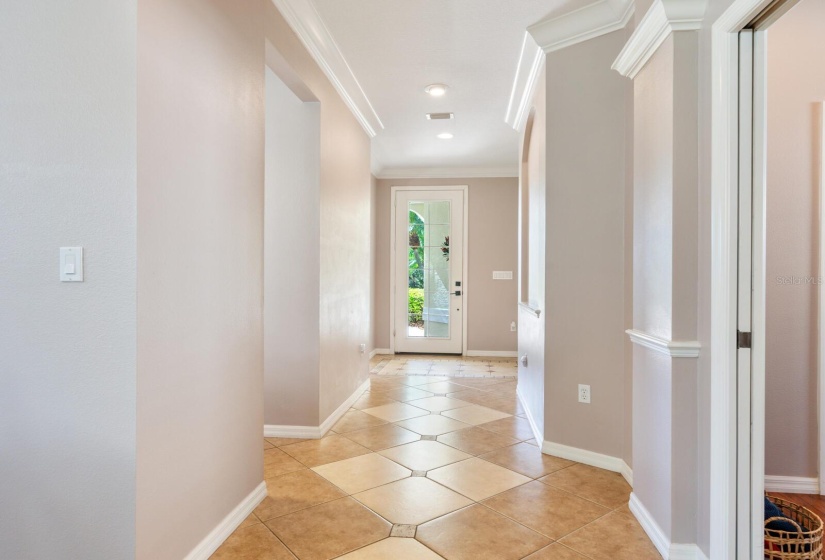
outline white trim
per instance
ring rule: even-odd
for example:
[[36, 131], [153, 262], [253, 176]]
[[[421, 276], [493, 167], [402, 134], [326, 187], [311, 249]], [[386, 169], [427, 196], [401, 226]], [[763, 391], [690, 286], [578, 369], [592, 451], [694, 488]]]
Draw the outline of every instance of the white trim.
[[[825, 493], [825, 282], [821, 282], [819, 286], [818, 317], [819, 334], [818, 347], [818, 420], [819, 442], [819, 480], [820, 492]], [[819, 279], [825, 278], [825, 220], [825, 179], [825, 101], [820, 106], [820, 142], [819, 199], [820, 204], [819, 213], [820, 223], [819, 242]]]
[[264, 425], [264, 437], [277, 437], [311, 439], [321, 439], [343, 415], [350, 409], [352, 405], [370, 386], [370, 380], [367, 379], [332, 413], [318, 426], [302, 426], [268, 425]]
[[519, 176], [518, 166], [505, 166], [501, 167], [475, 167], [461, 168], [457, 167], [439, 168], [387, 168], [383, 169], [373, 174], [379, 179], [454, 179], [477, 178], [513, 178]]
[[707, 558], [699, 547], [694, 544], [671, 544], [669, 551], [669, 560], [707, 560]]
[[541, 314], [541, 310], [537, 308], [531, 306], [530, 304], [522, 302], [518, 303], [519, 308], [538, 319]]
[[369, 358], [370, 360], [374, 358], [377, 353], [376, 349], [372, 349], [369, 354]]
[[706, 5], [705, 0], [655, 0], [611, 67], [622, 75], [633, 79], [672, 32], [700, 30]]
[[770, 4], [773, 0], [736, 0], [713, 24], [711, 43], [712, 69], [711, 73], [712, 97], [711, 151], [712, 155], [711, 202], [712, 237], [711, 242], [711, 347], [715, 350], [711, 353], [710, 484], [710, 559], [723, 560], [736, 557], [736, 492], [737, 370], [737, 354], [735, 336], [737, 323], [738, 173], [738, 106], [739, 64], [738, 33]]
[[391, 356], [395, 354], [388, 348], [377, 348], [373, 351], [375, 355], [386, 355]]
[[408, 186], [391, 186], [390, 260], [389, 264], [390, 270], [390, 346], [388, 354], [395, 354], [395, 286], [396, 268], [395, 264], [396, 254], [395, 232], [396, 228], [396, 199], [398, 191], [429, 191], [434, 190], [463, 191], [463, 239], [462, 256], [463, 260], [462, 281], [463, 304], [462, 311], [462, 339], [461, 354], [465, 352], [468, 346], [468, 340], [469, 278], [469, 185], [461, 185], [419, 186], [412, 185]]
[[650, 513], [641, 502], [635, 493], [631, 493], [628, 506], [631, 511], [657, 550], [663, 558], [668, 558], [671, 545], [670, 539], [666, 535]]
[[620, 458], [548, 441], [544, 441], [542, 445], [542, 452], [546, 454], [566, 459], [591, 466], [618, 473], [621, 473], [625, 467], [624, 461]]
[[262, 482], [234, 508], [187, 556], [183, 560], [207, 560], [240, 525], [266, 497], [267, 493], [266, 483]]
[[804, 494], [820, 494], [820, 489], [819, 479], [816, 477], [799, 477], [771, 475], [765, 475], [765, 491], [772, 492]]
[[625, 479], [631, 488], [633, 488], [633, 473], [632, 468], [628, 465], [626, 461], [622, 460], [622, 464], [620, 473]]
[[375, 137], [384, 127], [382, 123], [339, 48], [328, 28], [310, 0], [271, 0], [314, 59], [370, 138]]
[[518, 351], [495, 351], [473, 350], [469, 350], [464, 353], [465, 356], [470, 357], [491, 357], [514, 358], [518, 358]]
[[631, 329], [626, 331], [633, 343], [656, 351], [668, 355], [673, 358], [696, 358], [700, 355], [701, 344], [697, 341], [674, 341], [662, 338], [639, 330]]
[[518, 132], [523, 131], [527, 122], [534, 93], [543, 68], [546, 56], [544, 52], [535, 41], [529, 32], [525, 32], [519, 61], [516, 72], [505, 118], [505, 122]]
[[516, 391], [518, 400], [525, 412], [526, 417], [533, 433], [535, 441], [540, 444], [543, 440], [543, 431], [540, 430], [533, 416], [532, 412], [528, 406], [521, 392], [521, 386], [518, 384]]
[[635, 3], [631, 0], [599, 0], [593, 3], [563, 15], [541, 21], [528, 27], [528, 31], [545, 53], [556, 51], [624, 28], [630, 20], [634, 12]]

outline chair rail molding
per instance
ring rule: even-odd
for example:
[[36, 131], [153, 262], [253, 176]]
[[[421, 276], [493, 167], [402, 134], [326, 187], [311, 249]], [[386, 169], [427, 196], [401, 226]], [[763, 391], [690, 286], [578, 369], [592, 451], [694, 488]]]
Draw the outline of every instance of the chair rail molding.
[[383, 124], [356, 78], [325, 23], [310, 0], [272, 0], [289, 25], [299, 38], [368, 135], [371, 139], [384, 128]]
[[700, 29], [707, 4], [706, 0], [655, 0], [614, 62], [612, 68], [624, 76], [633, 79], [672, 32], [676, 31], [695, 31]]
[[555, 51], [598, 37], [625, 27], [634, 13], [635, 3], [631, 0], [598, 0], [579, 9], [557, 16], [546, 19], [528, 27], [528, 31], [540, 48], [546, 53]]
[[626, 331], [633, 343], [668, 355], [673, 358], [696, 358], [700, 355], [701, 345], [698, 341], [674, 341], [666, 339], [638, 330], [631, 329]]

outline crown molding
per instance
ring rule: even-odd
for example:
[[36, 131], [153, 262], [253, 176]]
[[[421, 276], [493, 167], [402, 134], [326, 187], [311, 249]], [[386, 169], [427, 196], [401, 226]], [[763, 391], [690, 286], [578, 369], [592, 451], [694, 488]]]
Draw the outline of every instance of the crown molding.
[[479, 167], [463, 168], [454, 167], [446, 168], [393, 168], [383, 169], [379, 172], [374, 174], [377, 179], [449, 179], [472, 178], [505, 178], [518, 177], [518, 166], [511, 167], [497, 167], [483, 168]]
[[535, 41], [529, 32], [525, 32], [518, 65], [505, 118], [506, 123], [519, 132], [523, 131], [526, 125], [534, 92], [546, 58], [545, 53]]
[[546, 53], [553, 52], [609, 33], [624, 28], [630, 20], [634, 12], [635, 5], [633, 0], [600, 0], [563, 15], [541, 21], [528, 27], [528, 31], [539, 46]]
[[614, 62], [612, 68], [624, 76], [633, 79], [673, 31], [691, 31], [700, 29], [706, 6], [706, 0], [655, 0]]
[[299, 38], [368, 135], [372, 139], [384, 126], [356, 78], [326, 25], [310, 0], [272, 0], [276, 7]]

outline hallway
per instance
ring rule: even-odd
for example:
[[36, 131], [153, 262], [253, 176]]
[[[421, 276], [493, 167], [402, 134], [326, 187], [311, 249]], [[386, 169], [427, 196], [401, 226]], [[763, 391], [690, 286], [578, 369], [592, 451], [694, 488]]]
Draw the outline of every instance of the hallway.
[[324, 438], [317, 440], [269, 438], [264, 441], [265, 473], [268, 496], [213, 556], [214, 560], [244, 559], [267, 560], [377, 559], [412, 560], [512, 560], [527, 558], [534, 560], [646, 560], [660, 557], [627, 507], [630, 488], [620, 475], [540, 453], [516, 396], [515, 361], [415, 356], [409, 359], [373, 359], [370, 388]]

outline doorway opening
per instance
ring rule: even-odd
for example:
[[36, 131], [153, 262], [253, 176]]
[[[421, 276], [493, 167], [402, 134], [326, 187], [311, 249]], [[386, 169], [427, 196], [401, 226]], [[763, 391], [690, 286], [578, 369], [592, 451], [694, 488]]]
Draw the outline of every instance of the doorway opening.
[[[821, 0], [785, 1], [737, 0], [713, 26], [713, 75], [718, 78], [713, 93], [713, 212], [714, 226], [712, 343], [714, 347], [711, 401], [711, 558], [759, 559], [764, 557], [764, 490], [819, 493], [824, 469], [821, 419], [823, 404], [821, 325], [822, 252], [820, 218], [822, 179], [822, 103], [825, 93], [825, 58], [811, 51], [820, 48], [825, 2]], [[799, 42], [799, 49], [780, 54], [791, 42]], [[790, 31], [782, 28], [796, 21], [799, 27]], [[811, 78], [818, 75], [821, 85], [812, 87]], [[775, 434], [777, 425], [793, 427]], [[805, 26], [813, 39], [805, 44]], [[799, 12], [823, 10], [818, 16]], [[801, 380], [803, 387], [787, 391]]]
[[391, 321], [390, 350], [394, 353], [424, 353], [461, 354], [466, 350], [467, 258], [467, 206], [468, 190], [466, 186], [444, 187], [392, 187], [391, 245]]

